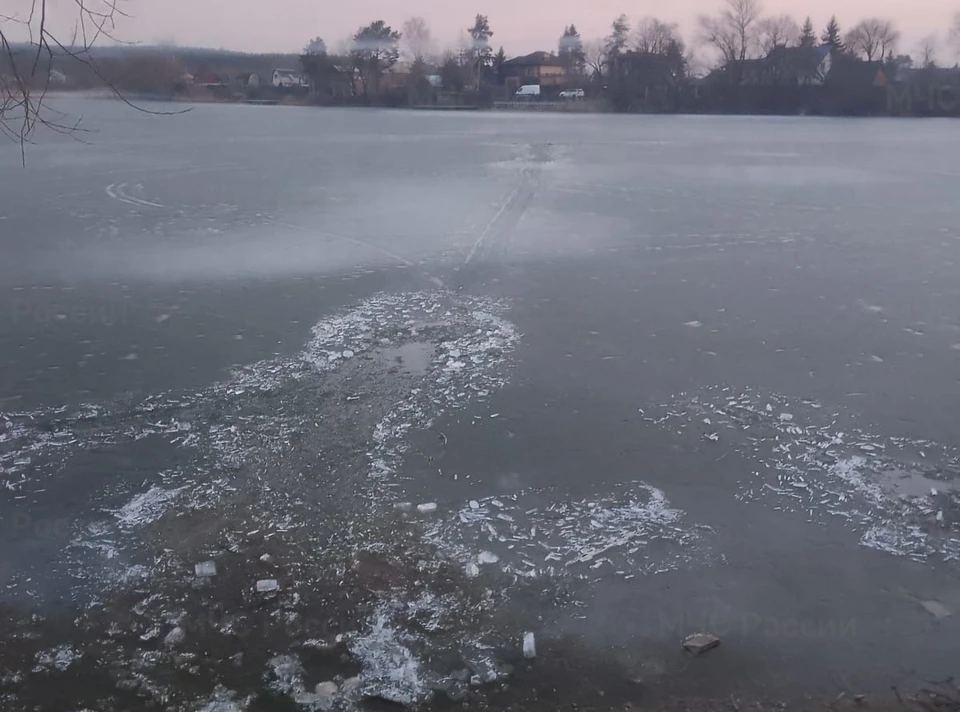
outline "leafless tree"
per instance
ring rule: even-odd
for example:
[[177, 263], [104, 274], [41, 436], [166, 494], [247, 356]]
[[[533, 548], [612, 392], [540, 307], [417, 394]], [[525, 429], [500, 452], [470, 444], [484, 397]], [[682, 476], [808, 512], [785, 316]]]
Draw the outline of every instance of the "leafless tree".
[[765, 18], [757, 22], [758, 38], [760, 47], [764, 53], [768, 53], [777, 47], [783, 47], [795, 45], [799, 42], [800, 34], [800, 28], [796, 21], [789, 15], [781, 14], [781, 15]]
[[935, 35], [929, 35], [920, 40], [918, 47], [918, 54], [922, 68], [930, 68], [936, 66], [937, 44], [937, 39]]
[[900, 38], [900, 33], [892, 22], [888, 20], [884, 20], [881, 24], [880, 39], [880, 50], [881, 48], [880, 60], [893, 56]]
[[402, 29], [403, 43], [403, 55], [408, 61], [416, 63], [425, 61], [433, 54], [434, 44], [431, 32], [423, 17], [412, 17], [405, 22]]
[[584, 44], [584, 55], [586, 67], [589, 69], [592, 78], [597, 79], [602, 78], [607, 60], [607, 55], [606, 42], [600, 39], [589, 41]]
[[758, 46], [757, 33], [761, 10], [759, 0], [724, 0], [724, 8], [717, 16], [702, 15], [698, 18], [699, 38], [702, 43], [712, 47], [720, 53], [723, 64], [735, 61], [742, 61], [752, 56]]
[[671, 42], [680, 42], [678, 27], [675, 23], [666, 23], [654, 17], [645, 17], [637, 23], [634, 34], [635, 49], [640, 52], [655, 54], [665, 54]]
[[878, 60], [882, 61], [893, 54], [896, 44], [899, 39], [899, 34], [891, 21], [877, 18], [870, 18], [860, 22], [848, 32], [844, 40], [848, 50], [861, 56], [868, 61]]

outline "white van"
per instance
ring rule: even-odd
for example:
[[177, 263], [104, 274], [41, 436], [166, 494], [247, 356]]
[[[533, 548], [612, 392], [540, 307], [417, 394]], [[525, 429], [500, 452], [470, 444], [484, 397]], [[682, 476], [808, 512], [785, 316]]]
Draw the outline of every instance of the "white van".
[[541, 93], [541, 87], [538, 85], [524, 85], [519, 87], [515, 94], [516, 97], [525, 97], [530, 98], [535, 97], [539, 97]]

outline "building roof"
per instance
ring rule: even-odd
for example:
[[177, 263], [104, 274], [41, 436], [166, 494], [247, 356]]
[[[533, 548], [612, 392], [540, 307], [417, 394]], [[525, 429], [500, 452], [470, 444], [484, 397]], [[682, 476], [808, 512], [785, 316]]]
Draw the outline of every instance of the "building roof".
[[223, 86], [224, 84], [223, 80], [216, 74], [211, 72], [203, 72], [195, 75], [193, 80], [195, 84], [203, 86]]
[[504, 62], [504, 67], [548, 66], [563, 66], [559, 58], [551, 53], [543, 51], [538, 51], [527, 55], [514, 58]]
[[956, 85], [960, 84], [960, 67], [947, 68], [937, 67], [928, 67], [926, 68], [906, 68], [902, 69], [897, 73], [896, 80], [898, 81], [922, 83], [927, 84], [932, 83], [946, 85]]
[[824, 44], [816, 47], [776, 47], [770, 51], [764, 61], [771, 64], [775, 64], [779, 70], [799, 74], [812, 74], [817, 72], [823, 62], [833, 49], [831, 45]]
[[804, 82], [819, 76], [824, 61], [830, 54], [833, 49], [831, 45], [822, 45], [815, 47], [774, 47], [765, 57], [731, 62], [708, 75], [707, 81], [733, 81], [756, 84], [767, 83], [781, 83]]
[[622, 71], [628, 76], [635, 74], [652, 74], [667, 75], [672, 74], [679, 68], [676, 59], [664, 54], [651, 52], [629, 51], [623, 54], [621, 61]]
[[865, 85], [882, 85], [886, 80], [883, 63], [878, 61], [870, 62], [864, 61], [854, 58], [845, 58], [834, 63], [829, 77], [831, 81]]

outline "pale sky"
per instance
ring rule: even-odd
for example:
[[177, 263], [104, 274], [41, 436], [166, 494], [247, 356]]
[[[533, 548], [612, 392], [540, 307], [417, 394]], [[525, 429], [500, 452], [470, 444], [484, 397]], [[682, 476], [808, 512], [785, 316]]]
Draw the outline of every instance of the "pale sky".
[[[679, 24], [688, 43], [695, 16], [718, 10], [721, 0], [472, 0], [245, 0], [122, 0], [123, 9], [132, 16], [121, 20], [116, 33], [125, 40], [148, 43], [171, 42], [186, 45], [254, 51], [298, 52], [312, 37], [320, 35], [332, 49], [362, 25], [381, 18], [398, 30], [407, 18], [417, 15], [425, 18], [441, 48], [454, 46], [460, 31], [468, 27], [478, 12], [489, 16], [496, 48], [503, 44], [508, 55], [517, 55], [539, 49], [554, 50], [564, 25], [575, 22], [585, 40], [607, 34], [611, 21], [622, 12], [634, 20], [649, 14]], [[800, 22], [809, 13], [819, 34], [831, 15], [835, 13], [844, 31], [866, 15], [892, 18], [902, 32], [900, 51], [915, 54], [919, 39], [931, 33], [938, 34], [941, 61], [953, 60], [945, 39], [951, 17], [960, 7], [960, 0], [761, 0], [766, 14], [790, 13]], [[76, 7], [73, 0], [48, 0], [59, 19]], [[23, 5], [30, 0], [2, 0], [2, 5]]]

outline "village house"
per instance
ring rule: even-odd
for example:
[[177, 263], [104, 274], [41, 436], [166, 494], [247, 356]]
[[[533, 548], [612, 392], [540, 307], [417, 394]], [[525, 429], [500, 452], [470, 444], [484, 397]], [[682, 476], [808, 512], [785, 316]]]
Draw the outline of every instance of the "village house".
[[946, 68], [930, 66], [921, 68], [901, 68], [890, 80], [887, 98], [887, 107], [890, 113], [898, 115], [949, 116], [960, 116], [960, 67]]
[[192, 84], [197, 87], [201, 87], [209, 89], [221, 89], [227, 86], [223, 78], [216, 73], [208, 71], [204, 71], [196, 74], [193, 78]]
[[538, 51], [527, 55], [508, 60], [502, 64], [502, 73], [504, 84], [509, 92], [515, 92], [521, 85], [534, 84], [544, 86], [559, 86], [566, 83], [566, 72], [561, 60], [556, 55], [543, 51]]
[[845, 58], [834, 63], [829, 79], [830, 84], [852, 88], [885, 88], [888, 83], [887, 71], [881, 61], [868, 62], [857, 59]]
[[273, 71], [271, 83], [273, 87], [285, 89], [296, 88], [305, 88], [309, 86], [309, 82], [308, 78], [295, 70], [278, 68]]
[[911, 84], [919, 84], [960, 88], [960, 67], [947, 68], [933, 66], [920, 68], [901, 68], [891, 80]]
[[825, 83], [833, 67], [833, 54], [831, 45], [823, 45], [816, 47], [774, 47], [765, 57], [743, 61], [731, 62], [723, 71], [727, 78], [737, 84], [745, 86], [820, 86]]

